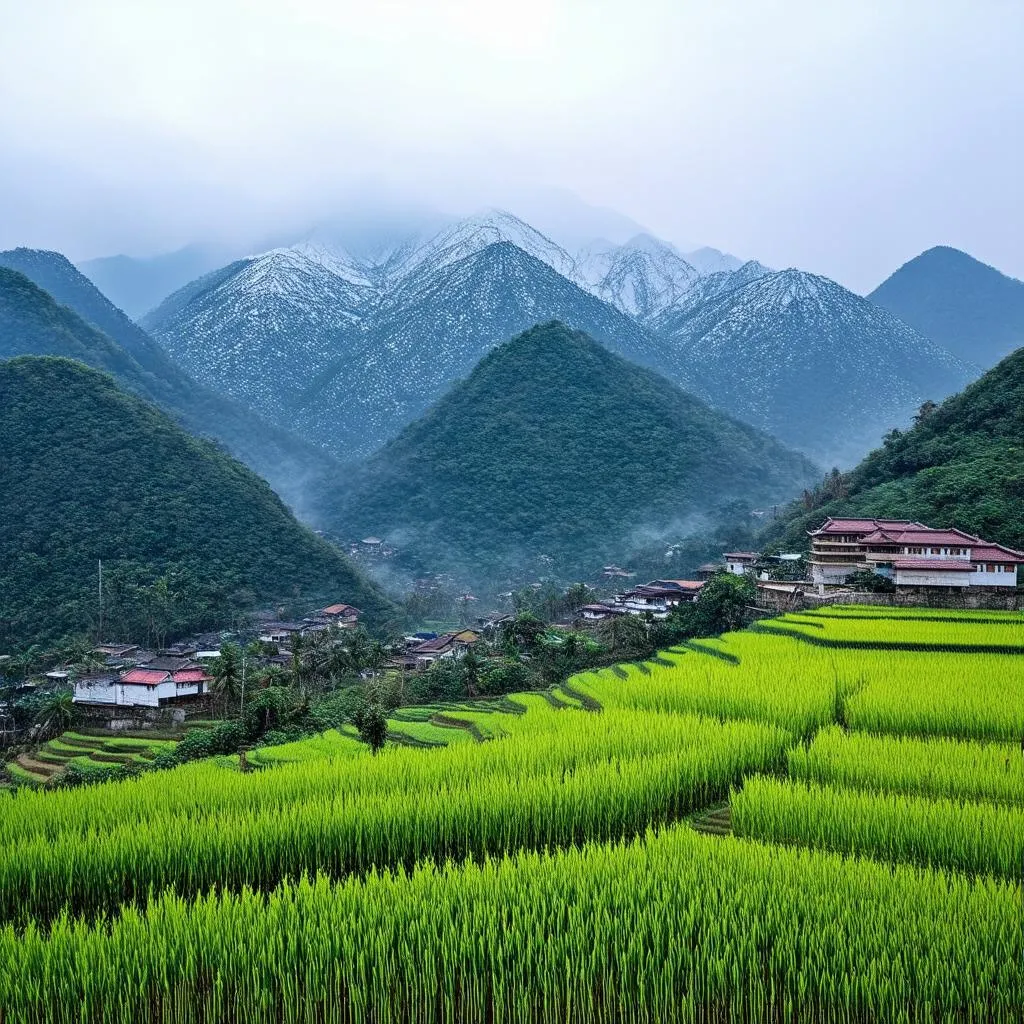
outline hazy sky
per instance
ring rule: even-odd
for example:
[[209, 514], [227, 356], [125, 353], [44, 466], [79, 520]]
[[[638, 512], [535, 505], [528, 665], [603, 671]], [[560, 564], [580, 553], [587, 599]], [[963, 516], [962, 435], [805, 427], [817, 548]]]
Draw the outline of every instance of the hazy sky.
[[858, 290], [867, 290], [903, 261], [932, 244], [949, 243], [1024, 278], [1024, 2], [1020, 0], [515, 0], [19, 0], [0, 0], [0, 247], [21, 244], [59, 248], [77, 259], [120, 251], [145, 254], [216, 236], [251, 239], [344, 209], [353, 191], [378, 190], [460, 214], [484, 205], [515, 205], [516, 196], [551, 187], [569, 189], [588, 203], [613, 208], [680, 244], [709, 244], [780, 267], [793, 265], [827, 274]]

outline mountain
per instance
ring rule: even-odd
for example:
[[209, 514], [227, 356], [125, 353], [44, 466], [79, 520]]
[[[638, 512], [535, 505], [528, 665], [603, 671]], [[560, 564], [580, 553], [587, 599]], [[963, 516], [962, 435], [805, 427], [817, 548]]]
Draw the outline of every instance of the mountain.
[[915, 409], [927, 399], [939, 400], [956, 390], [974, 375], [973, 369], [877, 305], [850, 292], [830, 279], [792, 269], [763, 275], [658, 321], [658, 329], [672, 341], [699, 385], [697, 393], [708, 402], [741, 418], [822, 462], [849, 464], [878, 442], [885, 429], [908, 423]]
[[340, 256], [330, 268], [323, 261], [297, 249], [275, 250], [216, 271], [167, 298], [141, 321], [184, 369], [223, 394], [245, 403], [279, 424], [286, 424], [309, 383], [334, 359], [353, 349], [361, 333], [362, 307], [373, 291], [371, 283], [354, 272], [342, 273]]
[[670, 245], [648, 234], [636, 236], [623, 245], [615, 246], [600, 244], [590, 247], [577, 257], [577, 271], [591, 291], [620, 310], [645, 322], [673, 304], [694, 287], [700, 277], [700, 272], [690, 264]]
[[963, 252], [946, 246], [938, 246], [924, 252], [901, 267], [868, 296], [871, 301], [889, 311], [966, 361], [988, 367], [1024, 343], [1024, 282], [1009, 277]]
[[[396, 611], [376, 587], [361, 577], [338, 551], [299, 524], [264, 481], [209, 443], [188, 435], [160, 410], [120, 390], [111, 377], [68, 359], [21, 357], [0, 363], [0, 522], [0, 649], [49, 641], [96, 628], [96, 569], [101, 558], [108, 578], [107, 628], [112, 635], [144, 639], [146, 618], [160, 620], [165, 632], [181, 633], [222, 624], [234, 613], [280, 601], [295, 605], [341, 600], [361, 608], [371, 625], [380, 625]], [[153, 584], [166, 573], [169, 591]]]
[[712, 299], [774, 272], [757, 261], [748, 261], [734, 270], [719, 270], [699, 277], [670, 304], [663, 307], [648, 320], [648, 326], [657, 331], [671, 334], [683, 315], [690, 316], [699, 306]]
[[772, 526], [770, 537], [786, 548], [806, 548], [806, 532], [829, 515], [911, 519], [939, 527], [951, 525], [1019, 549], [1024, 548], [1024, 348], [1020, 348], [962, 391], [934, 409], [928, 408], [909, 431], [891, 433], [883, 444], [846, 475], [829, 478]]
[[702, 274], [728, 273], [738, 270], [746, 262], [731, 254], [726, 253], [714, 248], [705, 246], [682, 254], [684, 259]]
[[[60, 254], [21, 249], [0, 254], [0, 359], [24, 355], [64, 355], [113, 374], [122, 387], [164, 408], [192, 433], [217, 440], [271, 482], [278, 492], [295, 507], [303, 507], [309, 482], [338, 467], [323, 452], [260, 419], [247, 408], [227, 400], [192, 380], [173, 363], [156, 343], [113, 305]], [[66, 305], [60, 305], [44, 287], [49, 286]], [[23, 268], [24, 273], [6, 268], [6, 264]]]
[[550, 559], [549, 569], [567, 578], [593, 570], [605, 558], [623, 556], [639, 538], [688, 524], [733, 501], [755, 504], [780, 500], [817, 474], [812, 463], [756, 430], [706, 406], [659, 375], [615, 355], [583, 333], [549, 321], [491, 350], [472, 371], [430, 410], [369, 459], [353, 477], [351, 489], [337, 497], [336, 529], [347, 537], [372, 533], [391, 540], [426, 567], [460, 572], [477, 582], [495, 581]]
[[303, 436], [320, 440], [334, 452], [368, 453], [424, 411], [457, 380], [465, 376], [490, 349], [538, 322], [557, 319], [584, 331], [626, 359], [664, 372], [677, 381], [686, 380], [685, 368], [670, 347], [631, 318], [576, 285], [545, 263], [508, 242], [499, 242], [452, 262], [425, 260], [382, 302], [360, 351], [342, 357], [311, 386], [305, 396], [294, 426]]
[[392, 285], [416, 273], [422, 277], [424, 272], [436, 274], [449, 266], [498, 243], [510, 243], [529, 255], [545, 263], [570, 281], [581, 283], [574, 258], [566, 250], [519, 218], [503, 210], [490, 210], [462, 220], [450, 226], [410, 253], [408, 257], [395, 266], [390, 276]]
[[222, 249], [196, 245], [190, 245], [176, 251], [145, 258], [118, 255], [82, 261], [77, 268], [103, 293], [132, 318], [136, 320], [178, 288], [223, 264], [227, 255]]

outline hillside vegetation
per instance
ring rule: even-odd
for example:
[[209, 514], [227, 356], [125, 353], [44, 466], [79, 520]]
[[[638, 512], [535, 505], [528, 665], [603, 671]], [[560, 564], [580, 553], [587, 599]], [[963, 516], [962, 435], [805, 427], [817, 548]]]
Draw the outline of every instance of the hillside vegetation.
[[857, 515], [916, 519], [933, 526], [955, 526], [1017, 548], [1024, 548], [1024, 347], [1013, 353], [965, 390], [936, 407], [925, 405], [910, 431], [891, 431], [882, 447], [872, 452], [850, 473], [831, 477], [789, 509], [788, 514], [769, 529], [768, 538], [793, 549], [806, 546], [806, 530], [820, 523], [826, 515]]
[[113, 374], [120, 386], [163, 408], [192, 434], [215, 439], [269, 481], [293, 507], [302, 509], [307, 485], [338, 467], [325, 453], [261, 419], [257, 414], [198, 383], [175, 364], [157, 342], [116, 307], [59, 253], [27, 249], [16, 249], [0, 253], [0, 358], [28, 355], [68, 356]]
[[345, 535], [377, 534], [418, 555], [427, 563], [491, 578], [528, 566], [576, 574], [670, 529], [680, 530], [731, 502], [754, 504], [782, 500], [817, 475], [813, 464], [758, 431], [706, 406], [652, 371], [627, 362], [581, 333], [552, 321], [529, 330], [491, 352], [430, 411], [369, 460], [348, 492], [339, 496], [334, 520]]
[[222, 625], [234, 614], [274, 600], [296, 604], [331, 598], [361, 607], [371, 625], [389, 618], [395, 610], [376, 588], [360, 576], [336, 550], [299, 524], [264, 481], [209, 443], [187, 435], [159, 410], [119, 390], [108, 376], [67, 359], [24, 357], [0, 363], [0, 561], [0, 650], [97, 629], [97, 560], [102, 559], [108, 579], [105, 626], [113, 635], [152, 642], [197, 627]]

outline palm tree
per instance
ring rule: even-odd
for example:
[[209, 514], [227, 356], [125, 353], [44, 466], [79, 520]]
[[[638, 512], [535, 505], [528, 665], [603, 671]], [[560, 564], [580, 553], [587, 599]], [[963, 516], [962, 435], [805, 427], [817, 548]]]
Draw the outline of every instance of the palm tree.
[[73, 696], [71, 690], [60, 690], [46, 694], [34, 717], [34, 723], [37, 728], [37, 737], [41, 740], [64, 732], [74, 723], [76, 712], [73, 701]]
[[220, 698], [224, 712], [229, 703], [239, 698], [241, 678], [241, 662], [242, 652], [236, 644], [225, 644], [221, 649], [220, 654], [214, 665], [214, 673], [213, 690]]

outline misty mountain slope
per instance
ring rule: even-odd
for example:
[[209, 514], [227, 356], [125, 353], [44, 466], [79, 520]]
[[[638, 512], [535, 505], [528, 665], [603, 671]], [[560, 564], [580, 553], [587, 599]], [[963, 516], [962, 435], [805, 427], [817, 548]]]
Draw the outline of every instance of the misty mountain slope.
[[0, 362], [0, 628], [0, 650], [94, 630], [96, 563], [102, 558], [107, 576], [107, 623], [119, 622], [119, 638], [138, 624], [135, 640], [142, 640], [148, 616], [161, 617], [134, 588], [168, 574], [165, 629], [181, 632], [223, 624], [232, 614], [280, 600], [306, 602], [343, 600], [362, 609], [371, 624], [381, 625], [396, 612], [390, 602], [335, 549], [298, 523], [265, 481], [213, 445], [189, 435], [157, 408], [119, 389], [111, 377], [68, 359], [24, 357]]
[[871, 301], [886, 309], [961, 358], [987, 368], [1016, 348], [1024, 344], [1024, 282], [1007, 276], [961, 251], [945, 246], [938, 246], [924, 252], [901, 267], [868, 296]]
[[112, 302], [84, 275], [59, 252], [19, 248], [0, 253], [0, 265], [22, 273], [62, 305], [67, 306], [122, 347], [147, 371], [164, 377], [176, 372], [173, 364], [161, 346]]
[[623, 556], [640, 531], [666, 529], [735, 499], [753, 504], [780, 500], [820, 474], [810, 461], [756, 430], [706, 406], [659, 375], [616, 356], [583, 333], [551, 321], [531, 329], [488, 353], [470, 375], [363, 465], [352, 478], [352, 490], [338, 497], [336, 528], [347, 536], [371, 533], [394, 540], [424, 567], [456, 569], [473, 581], [494, 581], [548, 556], [554, 571], [568, 575], [590, 572], [605, 558]]
[[509, 243], [497, 243], [451, 264], [425, 263], [388, 297], [370, 328], [364, 348], [352, 358], [342, 359], [308, 391], [295, 425], [304, 436], [321, 440], [332, 450], [369, 452], [436, 401], [453, 382], [466, 375], [491, 348], [538, 322], [557, 319], [584, 331], [630, 361], [660, 370], [682, 383], [686, 371], [671, 347], [629, 317], [580, 288], [542, 262]]
[[353, 340], [361, 335], [362, 306], [372, 291], [369, 285], [342, 277], [327, 268], [323, 263], [295, 250], [275, 250], [237, 265], [234, 273], [218, 272], [188, 286], [184, 294], [174, 294], [142, 320], [181, 366], [205, 384], [248, 405], [279, 424], [287, 425], [298, 398], [330, 361], [353, 347]]
[[1024, 348], [1020, 348], [963, 390], [920, 418], [910, 430], [889, 435], [884, 443], [838, 481], [831, 478], [792, 507], [772, 525], [769, 538], [782, 544], [806, 546], [806, 530], [817, 527], [827, 515], [914, 519], [935, 526], [953, 525], [991, 540], [1024, 549]]
[[[198, 385], [162, 353], [143, 365], [111, 337], [83, 319], [76, 310], [56, 302], [51, 295], [23, 274], [0, 266], [0, 359], [26, 355], [51, 355], [68, 357], [113, 374], [120, 386], [162, 407], [195, 435], [216, 439], [268, 480], [289, 503], [302, 510], [306, 484], [337, 467], [325, 453], [260, 419], [255, 413]], [[21, 261], [43, 280], [60, 278], [62, 294], [81, 305], [86, 314], [108, 323], [122, 335], [145, 334], [113, 307], [59, 254], [37, 253], [38, 259]], [[67, 270], [81, 278], [81, 285], [67, 279]]]
[[682, 254], [683, 258], [703, 275], [723, 272], [730, 273], [739, 269], [746, 261], [712, 247], [705, 246]]
[[872, 447], [892, 426], [904, 426], [925, 399], [940, 400], [959, 388], [977, 372], [891, 314], [826, 278], [791, 269], [762, 276], [705, 302], [662, 328], [678, 347], [699, 385], [698, 394], [715, 406], [724, 409], [823, 462], [850, 463]]
[[105, 295], [129, 316], [137, 320], [175, 290], [222, 265], [229, 256], [217, 249], [196, 245], [191, 245], [175, 251], [145, 258], [117, 255], [86, 260], [76, 266]]
[[686, 261], [672, 246], [650, 235], [638, 235], [622, 246], [593, 246], [577, 258], [578, 272], [592, 292], [624, 312], [642, 321], [646, 321], [677, 301], [698, 282], [701, 273]]

